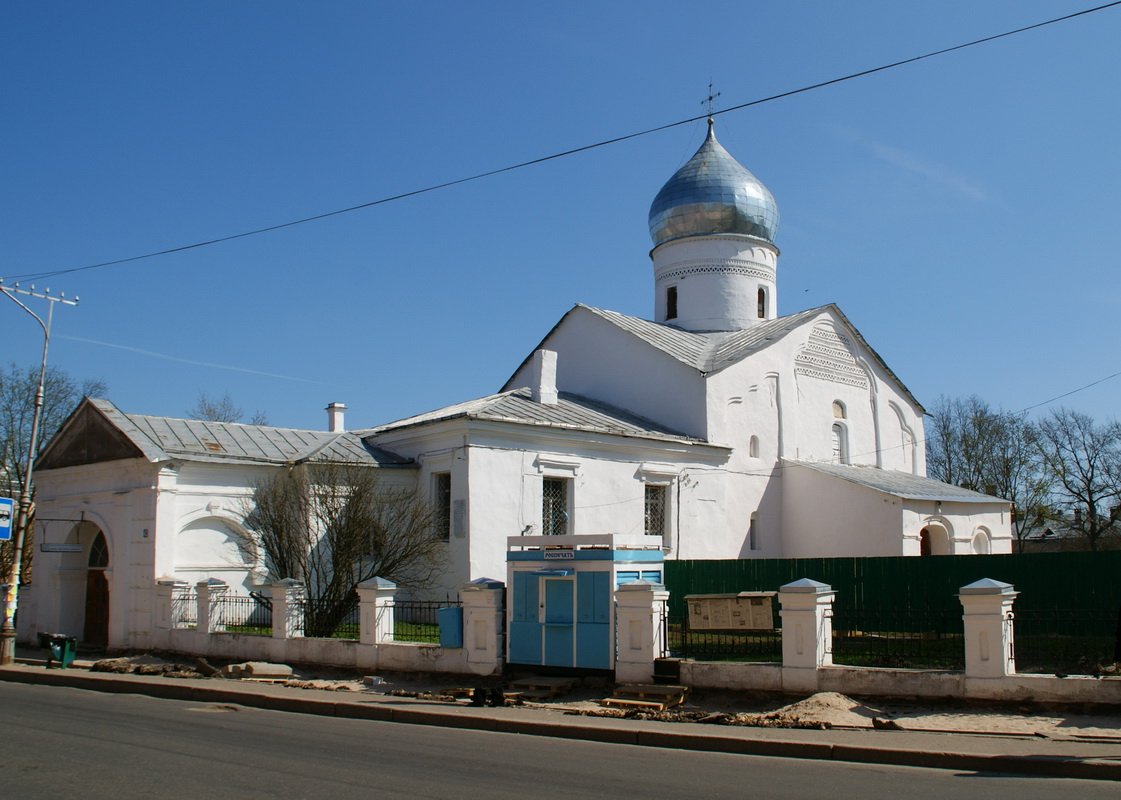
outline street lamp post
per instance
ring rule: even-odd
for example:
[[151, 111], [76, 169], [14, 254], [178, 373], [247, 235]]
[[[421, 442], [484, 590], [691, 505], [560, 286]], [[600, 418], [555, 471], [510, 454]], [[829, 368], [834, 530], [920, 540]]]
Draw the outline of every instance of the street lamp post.
[[[0, 278], [0, 292], [12, 300], [38, 322], [43, 331], [44, 338], [39, 378], [34, 403], [30, 441], [14, 527], [13, 556], [8, 575], [3, 623], [0, 627], [0, 666], [14, 662], [16, 630], [15, 625], [22, 557], [32, 505], [31, 497], [32, 475], [41, 416], [44, 399], [44, 387], [53, 310], [56, 303], [77, 306], [78, 298], [69, 299], [62, 295], [51, 295], [49, 289], [42, 293], [35, 291], [34, 284], [28, 289], [21, 289], [18, 283], [12, 286], [4, 286]], [[48, 301], [48, 312], [46, 322], [14, 295], [20, 294]]]

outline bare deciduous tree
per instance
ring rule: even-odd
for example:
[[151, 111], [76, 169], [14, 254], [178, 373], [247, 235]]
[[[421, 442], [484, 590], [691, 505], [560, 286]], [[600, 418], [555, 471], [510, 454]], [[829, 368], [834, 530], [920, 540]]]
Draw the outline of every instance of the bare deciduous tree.
[[[205, 392], [200, 392], [195, 404], [187, 413], [188, 418], [209, 421], [229, 423], [240, 423], [244, 418], [244, 410], [237, 406], [228, 392], [220, 398], [214, 398]], [[267, 419], [263, 411], [257, 410], [249, 420], [249, 424], [256, 425], [268, 425]]]
[[1045, 511], [1054, 482], [1039, 449], [1039, 428], [1022, 415], [992, 409], [986, 402], [975, 396], [962, 399], [941, 398], [930, 413], [931, 423], [927, 428], [928, 473], [936, 479], [1009, 500], [1013, 505], [1013, 530], [1018, 546], [1022, 552], [1024, 539], [1034, 523]]
[[1083, 536], [1091, 550], [1098, 550], [1102, 537], [1114, 531], [1121, 501], [1121, 424], [1111, 422], [1099, 425], [1087, 415], [1064, 408], [1055, 411], [1040, 423], [1039, 452], [1048, 471], [1054, 475], [1056, 500], [1072, 512], [1071, 529]]
[[384, 577], [408, 588], [428, 585], [441, 569], [444, 548], [436, 532], [437, 510], [415, 490], [385, 484], [376, 468], [331, 464], [305, 464], [281, 470], [256, 485], [245, 525], [264, 558], [271, 579], [293, 578], [301, 582], [309, 598], [317, 601], [310, 605], [304, 628], [310, 636], [330, 636], [354, 602], [357, 584], [375, 577]]

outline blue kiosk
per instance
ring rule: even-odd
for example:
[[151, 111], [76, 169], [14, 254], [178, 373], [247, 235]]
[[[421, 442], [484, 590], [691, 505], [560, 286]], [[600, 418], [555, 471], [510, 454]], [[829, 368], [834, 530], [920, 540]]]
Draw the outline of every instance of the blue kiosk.
[[507, 663], [517, 665], [604, 670], [615, 669], [615, 630], [614, 591], [618, 586], [640, 579], [662, 584], [664, 555], [660, 543], [651, 546], [613, 533], [553, 536], [516, 536], [508, 538], [507, 565]]

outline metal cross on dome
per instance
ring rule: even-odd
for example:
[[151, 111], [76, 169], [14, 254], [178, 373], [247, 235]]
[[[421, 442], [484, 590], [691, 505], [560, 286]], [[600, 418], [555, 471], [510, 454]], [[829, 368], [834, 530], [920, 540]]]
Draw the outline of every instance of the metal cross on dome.
[[707, 105], [707, 114], [711, 117], [713, 109], [713, 101], [722, 94], [719, 92], [713, 93], [713, 84], [711, 79], [708, 85], [708, 95], [705, 100], [702, 100], [702, 105]]

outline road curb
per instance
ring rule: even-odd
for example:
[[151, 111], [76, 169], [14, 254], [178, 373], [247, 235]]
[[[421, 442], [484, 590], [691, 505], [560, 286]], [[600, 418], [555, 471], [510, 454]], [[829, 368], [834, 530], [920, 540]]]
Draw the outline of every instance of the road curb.
[[995, 772], [1084, 779], [1121, 781], [1121, 753], [1117, 761], [1061, 755], [988, 755], [947, 750], [931, 751], [884, 747], [870, 747], [824, 742], [808, 742], [723, 736], [713, 733], [574, 724], [570, 721], [549, 721], [450, 713], [434, 708], [404, 708], [335, 699], [330, 697], [291, 697], [247, 691], [233, 684], [209, 686], [179, 683], [172, 679], [122, 681], [75, 671], [9, 669], [0, 668], [0, 680], [26, 684], [70, 687], [109, 693], [138, 694], [157, 698], [209, 703], [223, 703], [283, 712], [527, 735], [650, 747], [772, 757], [810, 759], [855, 763], [922, 767], [979, 772]]

